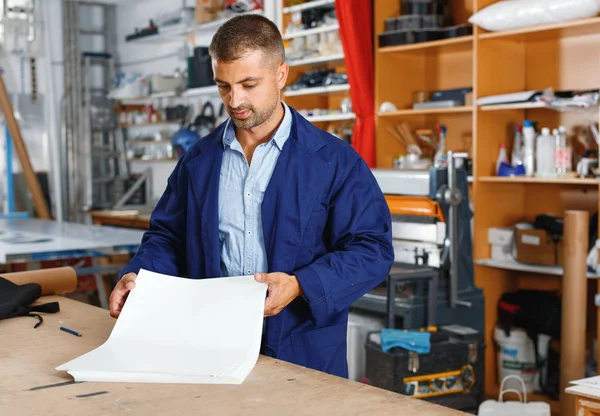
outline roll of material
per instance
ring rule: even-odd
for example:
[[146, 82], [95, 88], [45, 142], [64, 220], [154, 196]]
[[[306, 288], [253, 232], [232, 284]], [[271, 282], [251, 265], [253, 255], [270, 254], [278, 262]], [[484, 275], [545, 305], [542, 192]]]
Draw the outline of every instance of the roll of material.
[[38, 283], [42, 288], [42, 296], [69, 293], [73, 292], [77, 286], [77, 276], [75, 270], [71, 267], [61, 267], [59, 268], [54, 268], [30, 271], [1, 274], [2, 277], [16, 284], [21, 285], [29, 283]]
[[589, 214], [585, 211], [566, 211], [564, 219], [564, 271], [562, 283], [561, 350], [566, 353], [561, 353], [560, 371], [561, 415], [574, 415], [574, 405], [573, 398], [563, 392], [570, 382], [585, 377], [586, 323], [587, 277], [587, 265], [586, 260], [588, 249], [588, 234]]

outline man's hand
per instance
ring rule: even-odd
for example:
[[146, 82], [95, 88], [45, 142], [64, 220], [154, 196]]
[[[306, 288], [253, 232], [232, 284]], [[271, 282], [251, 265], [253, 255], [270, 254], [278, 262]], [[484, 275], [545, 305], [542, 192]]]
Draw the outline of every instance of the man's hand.
[[128, 273], [122, 277], [113, 290], [111, 294], [109, 302], [110, 308], [110, 316], [114, 318], [118, 318], [129, 294], [129, 292], [135, 288], [135, 280], [138, 274], [134, 273]]
[[303, 294], [300, 284], [296, 276], [286, 274], [286, 273], [277, 272], [275, 273], [255, 273], [255, 279], [257, 282], [266, 283], [268, 284], [268, 296], [265, 302], [265, 307], [264, 316], [268, 317], [278, 314], [286, 306], [297, 297]]

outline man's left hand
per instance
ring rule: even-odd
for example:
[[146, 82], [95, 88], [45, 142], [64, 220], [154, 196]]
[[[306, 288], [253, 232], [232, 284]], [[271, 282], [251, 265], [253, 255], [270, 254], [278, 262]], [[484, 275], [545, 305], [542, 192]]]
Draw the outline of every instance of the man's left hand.
[[290, 275], [280, 272], [273, 273], [255, 273], [255, 279], [257, 282], [266, 283], [268, 284], [268, 295], [265, 304], [264, 316], [266, 317], [276, 315], [286, 306], [297, 297], [303, 294], [300, 284], [296, 276]]

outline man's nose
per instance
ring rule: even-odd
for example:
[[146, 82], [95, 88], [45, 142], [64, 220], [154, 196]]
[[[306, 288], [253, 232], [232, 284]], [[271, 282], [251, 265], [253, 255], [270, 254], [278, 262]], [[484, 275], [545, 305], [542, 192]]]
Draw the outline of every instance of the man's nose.
[[231, 88], [230, 95], [230, 106], [233, 108], [237, 108], [244, 103], [244, 100], [245, 96], [243, 90], [240, 88]]

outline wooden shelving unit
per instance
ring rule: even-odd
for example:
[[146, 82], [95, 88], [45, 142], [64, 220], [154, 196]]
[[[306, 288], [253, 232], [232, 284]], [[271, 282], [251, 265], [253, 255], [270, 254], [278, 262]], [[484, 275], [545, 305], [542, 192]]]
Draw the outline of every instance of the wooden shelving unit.
[[[393, 158], [406, 150], [390, 132], [395, 124], [406, 123], [411, 129], [432, 128], [440, 124], [447, 125], [447, 149], [469, 151], [474, 161], [473, 181], [470, 196], [474, 209], [474, 252], [476, 285], [484, 290], [486, 339], [485, 368], [485, 389], [487, 397], [497, 398], [499, 389], [493, 333], [497, 320], [497, 302], [502, 293], [518, 289], [560, 290], [562, 270], [558, 269], [494, 263], [489, 260], [491, 256], [487, 233], [490, 227], [508, 227], [523, 221], [532, 221], [540, 212], [562, 216], [567, 209], [583, 209], [592, 213], [599, 210], [600, 181], [593, 179], [569, 178], [500, 178], [493, 176], [500, 145], [504, 143], [511, 152], [513, 126], [527, 119], [537, 121], [540, 127], [554, 128], [564, 124], [568, 129], [600, 120], [599, 111], [582, 113], [550, 111], [538, 103], [479, 106], [424, 111], [412, 110], [413, 92], [454, 88], [473, 87], [473, 102], [480, 97], [553, 87], [555, 91], [600, 88], [600, 17], [494, 33], [475, 27], [473, 36], [425, 43], [378, 48], [375, 55], [375, 108], [377, 112], [383, 102], [390, 101], [400, 110], [388, 113], [376, 113], [376, 146], [377, 168], [393, 168]], [[458, 0], [451, 2], [454, 20], [463, 24], [475, 12], [499, 0]], [[386, 18], [398, 15], [398, 2], [375, 2], [375, 43], [378, 34], [383, 32]], [[559, 403], [535, 394], [532, 399], [549, 401], [554, 412], [559, 410]], [[590, 273], [589, 278], [598, 277]]]

